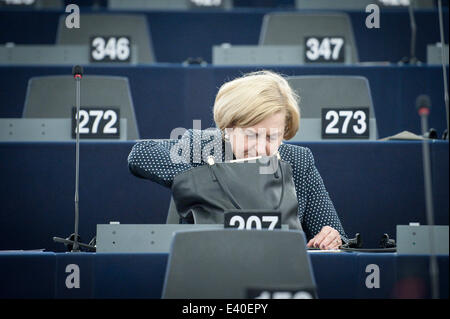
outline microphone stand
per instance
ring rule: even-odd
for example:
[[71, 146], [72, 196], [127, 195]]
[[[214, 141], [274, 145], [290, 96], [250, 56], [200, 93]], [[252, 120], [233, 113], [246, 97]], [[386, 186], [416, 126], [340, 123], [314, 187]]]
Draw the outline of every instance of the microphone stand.
[[410, 0], [410, 4], [408, 6], [409, 19], [411, 32], [411, 36], [410, 41], [411, 39], [410, 48], [410, 52], [409, 56], [405, 56], [397, 63], [402, 64], [406, 64], [415, 65], [419, 63], [420, 63], [417, 58], [415, 53], [416, 49], [416, 39], [417, 27], [415, 19], [413, 6], [414, 0]]
[[[425, 190], [426, 210], [427, 223], [430, 227], [429, 234], [430, 260], [430, 267], [429, 271], [430, 277], [432, 299], [439, 299], [439, 270], [437, 262], [437, 258], [434, 251], [435, 244], [434, 231], [434, 219], [433, 204], [432, 189], [431, 168], [429, 154], [430, 154], [429, 145], [429, 141], [424, 139], [422, 142], [422, 148], [423, 166]], [[430, 110], [430, 105], [429, 98], [425, 98], [426, 103], [418, 103], [418, 112], [421, 118], [422, 135], [424, 136], [428, 130], [428, 125], [427, 121]]]
[[78, 234], [79, 214], [79, 155], [79, 124], [80, 118], [79, 114], [80, 110], [80, 83], [82, 75], [80, 74], [75, 74], [74, 76], [76, 83], [76, 106], [77, 110], [76, 115], [76, 159], [75, 192], [75, 231], [74, 242], [72, 252], [79, 252]]
[[93, 246], [84, 244], [79, 242], [78, 226], [79, 224], [79, 146], [80, 142], [79, 137], [79, 124], [80, 118], [79, 114], [80, 110], [80, 84], [83, 74], [83, 68], [77, 65], [73, 67], [72, 73], [76, 82], [76, 143], [76, 159], [75, 194], [75, 231], [72, 235], [65, 239], [57, 237], [53, 237], [53, 240], [56, 242], [62, 243], [69, 247], [72, 246], [71, 252], [80, 252], [80, 246], [86, 248], [86, 249], [95, 251], [96, 248]]
[[418, 60], [417, 60], [415, 52], [416, 46], [416, 38], [417, 28], [414, 15], [413, 8], [413, 4], [414, 0], [410, 0], [410, 4], [408, 7], [409, 16], [410, 20], [411, 32], [411, 42], [410, 51], [409, 64], [417, 64]]

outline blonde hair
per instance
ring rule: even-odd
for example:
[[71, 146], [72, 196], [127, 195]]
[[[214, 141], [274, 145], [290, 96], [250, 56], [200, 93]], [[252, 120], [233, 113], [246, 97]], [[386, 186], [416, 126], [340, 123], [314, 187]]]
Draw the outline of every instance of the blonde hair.
[[217, 94], [213, 108], [214, 118], [217, 127], [223, 131], [225, 128], [244, 127], [255, 125], [269, 116], [280, 111], [286, 111], [285, 129], [283, 139], [288, 140], [294, 137], [299, 128], [300, 114], [299, 105], [299, 97], [292, 89], [284, 78], [279, 74], [265, 70], [246, 74], [222, 85]]

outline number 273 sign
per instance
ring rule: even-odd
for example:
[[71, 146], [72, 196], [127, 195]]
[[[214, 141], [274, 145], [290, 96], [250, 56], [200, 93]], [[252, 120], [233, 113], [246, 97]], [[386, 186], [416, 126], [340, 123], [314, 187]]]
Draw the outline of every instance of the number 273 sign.
[[361, 107], [359, 108], [322, 108], [322, 139], [369, 139], [369, 107]]

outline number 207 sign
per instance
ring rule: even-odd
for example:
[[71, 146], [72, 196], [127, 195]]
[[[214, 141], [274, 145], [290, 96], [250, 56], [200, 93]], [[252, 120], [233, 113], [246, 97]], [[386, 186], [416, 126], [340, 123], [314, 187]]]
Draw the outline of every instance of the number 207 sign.
[[322, 108], [322, 139], [369, 139], [369, 107], [363, 108]]
[[281, 213], [277, 212], [246, 212], [230, 211], [224, 214], [224, 228], [250, 229], [266, 229], [268, 230], [281, 229]]

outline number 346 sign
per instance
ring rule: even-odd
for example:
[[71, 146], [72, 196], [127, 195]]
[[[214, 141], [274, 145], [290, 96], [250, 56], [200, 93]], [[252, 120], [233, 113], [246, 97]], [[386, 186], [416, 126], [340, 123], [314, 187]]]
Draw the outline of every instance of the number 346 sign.
[[131, 42], [130, 37], [126, 36], [95, 36], [90, 38], [91, 47], [90, 58], [90, 62], [109, 62], [107, 63], [116, 62], [130, 62], [131, 56]]

